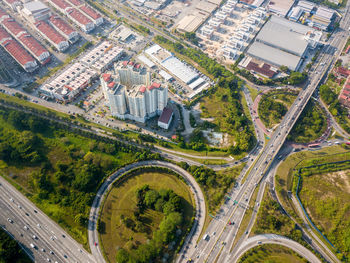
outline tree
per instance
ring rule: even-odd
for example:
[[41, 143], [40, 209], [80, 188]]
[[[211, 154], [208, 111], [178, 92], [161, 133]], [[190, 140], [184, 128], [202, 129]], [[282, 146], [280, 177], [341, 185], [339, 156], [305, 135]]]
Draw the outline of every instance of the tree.
[[150, 190], [146, 192], [144, 200], [146, 205], [148, 206], [146, 207], [154, 208], [154, 205], [159, 197], [159, 195], [157, 191], [153, 190]]
[[116, 254], [116, 262], [119, 263], [126, 263], [130, 262], [130, 256], [129, 254], [125, 249], [121, 248], [120, 250], [119, 248]]

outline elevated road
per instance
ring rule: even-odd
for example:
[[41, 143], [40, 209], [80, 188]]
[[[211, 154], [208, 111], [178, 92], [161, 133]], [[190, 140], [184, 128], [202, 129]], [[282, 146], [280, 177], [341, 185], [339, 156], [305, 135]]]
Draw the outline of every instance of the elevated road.
[[241, 256], [250, 249], [256, 246], [264, 244], [275, 244], [287, 247], [294, 251], [306, 259], [310, 262], [315, 263], [322, 263], [311, 251], [307, 249], [303, 246], [296, 242], [286, 237], [274, 234], [265, 234], [263, 235], [259, 235], [249, 238], [245, 241], [237, 252], [233, 255], [232, 259], [233, 259], [232, 263], [236, 263]]
[[[336, 58], [343, 48], [346, 42], [348, 35], [347, 29], [350, 27], [349, 18], [349, 2], [348, 4], [343, 19], [340, 24], [340, 28], [335, 32], [327, 45], [322, 47], [319, 57], [316, 60], [315, 65], [309, 79], [307, 87], [301, 91], [282, 121], [273, 134], [270, 139], [261, 155], [257, 159], [248, 175], [244, 185], [237, 189], [237, 194], [232, 197], [239, 203], [235, 206], [231, 204], [229, 209], [226, 204], [220, 209], [226, 213], [220, 220], [213, 220], [213, 225], [207, 232], [210, 236], [209, 241], [201, 240], [196, 249], [188, 259], [191, 259], [200, 262], [213, 262], [219, 258], [221, 254], [230, 254], [231, 247], [226, 245], [233, 242], [238, 228], [248, 207], [247, 206], [256, 186], [258, 185], [281, 148], [287, 137], [315, 90], [318, 86], [324, 75], [334, 63]], [[235, 222], [233, 226], [228, 223]], [[245, 233], [247, 237], [249, 233]], [[221, 262], [225, 262], [224, 258]]]

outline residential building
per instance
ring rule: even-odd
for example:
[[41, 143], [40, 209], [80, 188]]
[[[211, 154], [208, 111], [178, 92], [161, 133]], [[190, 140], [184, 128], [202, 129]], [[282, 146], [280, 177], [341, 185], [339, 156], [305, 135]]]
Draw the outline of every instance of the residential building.
[[62, 52], [66, 50], [69, 46], [69, 44], [67, 40], [58, 32], [46, 22], [44, 21], [41, 21], [34, 23], [35, 28], [36, 28], [40, 35], [44, 37], [47, 41], [59, 51]]
[[167, 130], [169, 127], [173, 118], [173, 110], [169, 107], [165, 107], [162, 112], [158, 120], [158, 126], [162, 128]]
[[75, 43], [80, 37], [79, 33], [74, 29], [66, 22], [63, 20], [58, 16], [51, 16], [48, 22], [49, 22], [52, 27], [53, 27], [62, 35], [71, 43]]

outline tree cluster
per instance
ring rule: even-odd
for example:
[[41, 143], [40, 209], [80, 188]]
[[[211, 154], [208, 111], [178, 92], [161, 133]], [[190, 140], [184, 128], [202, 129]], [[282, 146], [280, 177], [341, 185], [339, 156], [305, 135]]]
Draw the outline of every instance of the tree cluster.
[[145, 230], [143, 226], [142, 216], [148, 208], [149, 209], [164, 213], [164, 217], [160, 224], [158, 229], [153, 234], [153, 238], [148, 244], [142, 244], [135, 249], [128, 251], [125, 249], [119, 249], [116, 256], [116, 260], [118, 263], [131, 262], [153, 262], [158, 260], [167, 245], [172, 241], [178, 241], [177, 238], [176, 232], [180, 227], [183, 221], [182, 214], [183, 207], [182, 204], [181, 197], [179, 196], [171, 190], [167, 189], [161, 189], [158, 191], [150, 188], [149, 185], [144, 185], [136, 191], [137, 201], [137, 210], [135, 210], [133, 219], [127, 217], [121, 216], [121, 219], [125, 226], [132, 229], [137, 232], [144, 232]]

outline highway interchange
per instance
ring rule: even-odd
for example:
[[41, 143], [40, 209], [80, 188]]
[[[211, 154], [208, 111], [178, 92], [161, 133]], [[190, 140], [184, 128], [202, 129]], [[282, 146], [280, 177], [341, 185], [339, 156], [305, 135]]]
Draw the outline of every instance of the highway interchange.
[[[258, 142], [258, 148], [246, 159], [247, 164], [238, 178], [238, 185], [228, 193], [229, 198], [209, 225], [205, 233], [209, 235], [207, 240], [198, 240], [200, 226], [194, 236], [190, 236], [186, 246], [181, 251], [181, 256], [177, 258], [177, 262], [183, 262], [190, 259], [196, 262], [225, 262], [233, 260], [247, 247], [251, 247], [258, 242], [272, 243], [281, 238], [276, 236], [262, 237], [258, 240], [248, 237], [261, 202], [265, 186], [273, 182], [273, 175], [269, 169], [276, 156], [281, 154], [279, 152], [287, 136], [324, 75], [333, 63], [345, 44], [348, 34], [347, 30], [350, 26], [349, 3], [339, 28], [330, 39], [328, 45], [324, 46], [310, 76], [308, 86], [302, 90], [279, 126], [263, 149], [263, 134], [257, 128]], [[94, 256], [87, 252], [61, 228], [36, 207], [17, 190], [1, 177], [0, 182], [0, 205], [1, 213], [0, 222], [3, 228], [7, 230], [16, 239], [35, 262], [105, 262], [98, 248], [98, 239], [94, 231], [90, 237], [91, 230], [95, 229], [98, 212], [98, 205], [108, 187], [107, 180], [98, 195], [90, 215], [89, 234], [90, 246]], [[250, 222], [242, 238], [233, 246], [237, 233], [255, 190], [259, 185], [259, 190]], [[165, 157], [179, 161], [192, 162], [184, 156], [183, 158], [159, 148], [155, 149]], [[232, 161], [227, 166], [213, 167], [221, 170], [236, 163]], [[307, 258], [312, 257], [301, 248], [300, 253]], [[331, 261], [336, 261], [332, 255], [331, 258], [318, 250], [322, 254]], [[243, 184], [243, 179], [248, 170], [250, 171]], [[247, 101], [252, 105], [252, 101], [246, 96]], [[206, 209], [201, 208], [201, 214]], [[31, 249], [30, 244], [36, 246]], [[202, 195], [201, 191], [195, 191]], [[25, 225], [29, 229], [24, 229]]]

